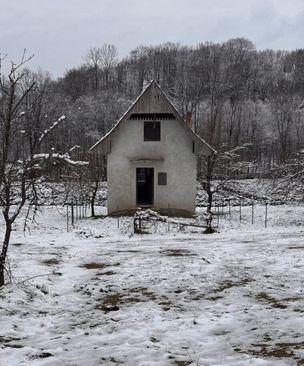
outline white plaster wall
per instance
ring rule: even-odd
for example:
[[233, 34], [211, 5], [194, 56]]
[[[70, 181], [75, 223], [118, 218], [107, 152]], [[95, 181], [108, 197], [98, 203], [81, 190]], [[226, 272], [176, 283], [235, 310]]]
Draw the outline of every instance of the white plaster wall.
[[[118, 211], [127, 210], [136, 208], [136, 167], [154, 167], [154, 207], [157, 209], [164, 208], [186, 210], [190, 212], [195, 212], [196, 174], [196, 158], [192, 151], [192, 140], [190, 136], [186, 131], [185, 123], [177, 118], [176, 120], [161, 120], [161, 141], [157, 142], [148, 141], [144, 141], [143, 136], [144, 120], [126, 120], [121, 123], [111, 140], [111, 151], [108, 156], [107, 164], [108, 184], [108, 212], [111, 213]], [[167, 186], [158, 185], [157, 178], [157, 172], [167, 172]], [[131, 161], [137, 159], [146, 159], [157, 159], [162, 161], [142, 163]]]

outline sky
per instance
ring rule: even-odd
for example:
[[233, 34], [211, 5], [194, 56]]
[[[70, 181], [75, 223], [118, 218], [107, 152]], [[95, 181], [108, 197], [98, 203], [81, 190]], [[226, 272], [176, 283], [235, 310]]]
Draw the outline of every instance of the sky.
[[194, 45], [200, 42], [222, 42], [231, 38], [242, 37], [250, 39], [258, 49], [290, 49], [304, 48], [304, 0], [108, 0], [0, 0], [0, 52], [2, 56], [7, 54], [3, 68], [8, 67], [9, 60], [19, 60], [25, 47], [29, 55], [34, 53], [34, 57], [28, 65], [30, 68], [47, 70], [55, 77], [62, 76], [66, 70], [81, 65], [90, 46], [101, 46], [105, 43], [114, 44], [118, 49], [120, 58], [124, 57], [133, 49], [140, 45], [155, 45], [169, 41], [190, 45]]

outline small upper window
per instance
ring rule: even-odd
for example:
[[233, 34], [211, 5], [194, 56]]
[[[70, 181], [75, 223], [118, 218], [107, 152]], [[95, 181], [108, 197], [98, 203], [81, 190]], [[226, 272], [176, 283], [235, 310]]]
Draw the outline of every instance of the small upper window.
[[161, 138], [160, 131], [160, 123], [159, 121], [153, 122], [144, 122], [144, 141], [160, 141], [160, 136]]

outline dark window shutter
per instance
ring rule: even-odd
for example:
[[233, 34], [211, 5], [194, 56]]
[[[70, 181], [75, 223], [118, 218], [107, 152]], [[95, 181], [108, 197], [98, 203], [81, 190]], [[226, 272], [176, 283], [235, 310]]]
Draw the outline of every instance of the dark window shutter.
[[158, 185], [167, 185], [167, 173], [165, 172], [162, 172], [158, 173]]

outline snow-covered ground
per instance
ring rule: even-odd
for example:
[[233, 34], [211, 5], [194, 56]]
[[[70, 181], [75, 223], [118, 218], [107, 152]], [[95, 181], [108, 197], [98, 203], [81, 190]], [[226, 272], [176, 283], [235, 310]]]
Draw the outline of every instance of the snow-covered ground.
[[[66, 233], [65, 210], [46, 206], [29, 232], [22, 233], [22, 219], [17, 223], [10, 249], [10, 263], [13, 275], [13, 285], [8, 285], [0, 291], [0, 365], [46, 365], [50, 366], [141, 365], [228, 365], [232, 366], [261, 365], [304, 365], [304, 301], [303, 297], [304, 263], [304, 208], [300, 206], [270, 206], [268, 228], [264, 227], [264, 206], [255, 207], [255, 224], [251, 224], [251, 206], [243, 208], [241, 223], [237, 206], [232, 209], [231, 217], [226, 210], [221, 214], [219, 232], [211, 235], [204, 235], [200, 229], [178, 231], [177, 226], [164, 224], [151, 228], [152, 234], [132, 235], [132, 218], [104, 218], [79, 220], [73, 231]], [[0, 234], [4, 231], [1, 223]]]

